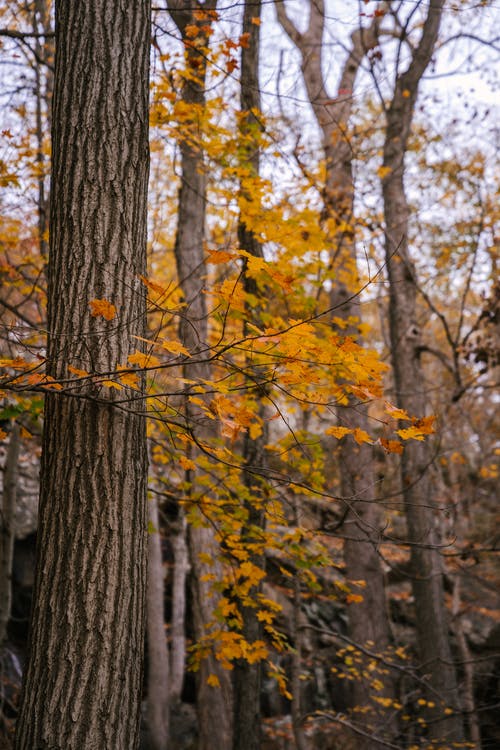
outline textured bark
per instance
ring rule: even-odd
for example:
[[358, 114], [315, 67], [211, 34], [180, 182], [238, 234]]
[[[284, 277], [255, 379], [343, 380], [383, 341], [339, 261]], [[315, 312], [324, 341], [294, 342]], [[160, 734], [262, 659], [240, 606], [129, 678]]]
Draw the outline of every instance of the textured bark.
[[[247, 138], [254, 128], [260, 129], [256, 114], [260, 111], [259, 74], [259, 23], [261, 12], [261, 0], [246, 0], [244, 7], [242, 33], [248, 35], [248, 43], [241, 50], [240, 102], [242, 117], [240, 126], [242, 135], [249, 141], [243, 150], [242, 167], [255, 176], [259, 174], [259, 148], [258, 135], [254, 139]], [[262, 662], [251, 664], [246, 659], [240, 659], [234, 665], [234, 721], [233, 750], [259, 750], [261, 743], [261, 720], [260, 699], [262, 679]], [[262, 434], [253, 440], [246, 433], [243, 446], [243, 481], [254, 501], [245, 504], [248, 516], [240, 534], [255, 543], [256, 534], [264, 533], [265, 515], [259, 501], [262, 495], [261, 482], [255, 472], [264, 469], [266, 461], [265, 446], [268, 441], [267, 429], [263, 429]], [[242, 625], [242, 635], [249, 644], [262, 638], [262, 625], [257, 618], [255, 608], [241, 605]], [[244, 219], [240, 217], [238, 228], [238, 238], [240, 247], [255, 256], [263, 257], [262, 246], [252, 231], [247, 228]], [[259, 291], [255, 281], [245, 274], [243, 280], [245, 291], [254, 294], [258, 299]], [[260, 325], [259, 309], [247, 308], [246, 321]], [[265, 567], [264, 553], [255, 553], [248, 559], [261, 569]], [[264, 418], [265, 400], [261, 399], [260, 416]], [[252, 597], [258, 593], [260, 586], [254, 586], [249, 592]], [[245, 370], [250, 369], [252, 363], [248, 362]], [[247, 200], [252, 196], [245, 196]]]
[[19, 426], [14, 423], [12, 427], [6, 457], [3, 480], [2, 502], [0, 508], [0, 648], [7, 639], [7, 628], [11, 613], [12, 597], [12, 569], [15, 532], [14, 524], [17, 495], [19, 446], [20, 448], [19, 433]]
[[147, 718], [151, 750], [164, 750], [168, 747], [169, 729], [169, 686], [170, 680], [169, 657], [165, 631], [164, 604], [164, 577], [158, 507], [157, 499], [154, 495], [149, 501], [148, 564], [147, 607], [148, 673], [147, 692]]
[[[387, 124], [383, 163], [389, 172], [382, 182], [384, 206], [386, 255], [389, 280], [389, 315], [391, 350], [397, 405], [412, 415], [424, 416], [426, 408], [425, 380], [420, 358], [421, 342], [416, 312], [417, 283], [409, 248], [408, 229], [410, 211], [404, 188], [404, 160], [420, 80], [430, 61], [438, 35], [444, 0], [435, 0], [430, 3], [420, 42], [406, 71], [397, 77], [392, 101], [386, 111]], [[407, 441], [401, 463], [402, 483], [411, 552], [411, 568], [421, 669], [430, 686], [428, 699], [436, 703], [436, 709], [428, 712], [430, 736], [439, 740], [464, 741], [461, 716], [443, 717], [440, 699], [455, 710], [459, 709], [455, 669], [452, 663], [444, 596], [442, 564], [439, 552], [434, 546], [438, 542], [432, 508], [433, 489], [428, 468], [432, 461], [432, 451], [429, 441]]]
[[187, 538], [187, 525], [183, 509], [179, 509], [178, 526], [171, 540], [173, 546], [174, 562], [174, 567], [172, 585], [172, 610], [170, 648], [170, 698], [171, 706], [174, 707], [180, 702], [184, 683], [186, 651], [185, 621], [186, 617], [186, 583], [189, 570], [189, 564]]
[[[192, 354], [205, 352], [207, 348], [208, 330], [205, 288], [206, 270], [204, 249], [205, 231], [206, 184], [202, 147], [182, 139], [180, 146], [181, 153], [182, 181], [179, 195], [178, 222], [175, 249], [177, 270], [186, 305], [180, 325], [180, 339]], [[230, 750], [232, 739], [232, 688], [230, 675], [212, 656], [203, 660], [197, 675], [197, 706], [199, 729], [199, 750]], [[212, 528], [199, 528], [189, 527], [188, 542], [191, 560], [190, 588], [192, 601], [194, 633], [197, 640], [207, 635], [206, 624], [212, 621], [217, 598], [209, 581], [203, 579], [206, 575], [220, 573], [216, 562], [212, 567], [200, 559], [201, 553], [217, 558], [218, 548]], [[204, 39], [204, 45], [208, 45], [208, 37], [202, 28], [210, 22], [206, 18], [200, 20], [193, 11], [215, 9], [215, 1], [203, 3], [184, 0], [169, 0], [169, 9], [184, 40], [188, 24], [201, 26], [197, 39]], [[205, 56], [188, 43], [186, 49], [188, 62], [197, 75], [196, 80], [186, 80], [182, 99], [187, 103], [202, 107], [205, 102], [204, 84], [206, 68]], [[211, 426], [191, 404], [186, 403], [186, 414], [191, 428], [199, 441], [210, 437]], [[202, 382], [210, 378], [210, 367], [200, 356], [197, 362], [186, 366], [184, 375], [188, 378]], [[218, 675], [220, 689], [206, 683], [210, 674]], [[189, 477], [196, 492], [196, 472], [192, 472]]]
[[[70, 392], [56, 391], [46, 397], [41, 475], [39, 535], [29, 658], [16, 739], [16, 750], [132, 750], [138, 745], [145, 616], [146, 568], [146, 435], [141, 403], [123, 410], [114, 404], [115, 391], [84, 380]], [[70, 3], [56, 2], [56, 53], [52, 139], [52, 167], [48, 303], [48, 374], [55, 378], [67, 378], [67, 364], [95, 373], [112, 371], [137, 348], [137, 335], [145, 335], [145, 297], [138, 276], [145, 273], [148, 160], [148, 86], [150, 6], [146, 1], [136, 3], [96, 1]], [[106, 299], [117, 307], [117, 317], [113, 322], [91, 316], [90, 299]]]
[[[348, 134], [356, 77], [365, 54], [378, 42], [378, 17], [368, 29], [356, 29], [351, 37], [351, 48], [342, 68], [338, 86], [339, 96], [332, 100], [328, 95], [322, 71], [321, 48], [324, 26], [324, 2], [310, 3], [310, 15], [308, 30], [301, 35], [288, 17], [282, 4], [277, 5], [278, 19], [301, 53], [301, 66], [309, 99], [322, 135], [326, 166], [326, 178], [323, 199], [323, 216], [327, 230], [332, 232], [331, 264], [350, 275], [354, 282], [348, 285], [339, 279], [333, 280], [330, 300], [336, 316], [346, 320], [356, 316], [361, 324], [359, 299], [351, 297], [356, 293], [358, 279], [354, 230], [349, 228], [339, 233], [337, 227], [352, 225], [354, 194], [352, 163], [354, 155]], [[363, 646], [370, 641], [375, 644], [377, 652], [382, 653], [390, 642], [390, 627], [386, 608], [383, 570], [377, 550], [377, 533], [381, 526], [380, 512], [376, 503], [373, 449], [369, 444], [358, 445], [352, 440], [343, 440], [335, 448], [339, 463], [342, 496], [349, 502], [345, 521], [348, 525], [344, 549], [347, 577], [352, 580], [364, 580], [363, 600], [349, 608], [349, 635], [352, 641]], [[349, 412], [343, 408], [338, 415], [349, 427], [369, 431], [368, 417], [364, 407], [351, 398]], [[362, 706], [369, 704], [370, 686], [364, 681], [354, 681], [352, 685], [351, 706]], [[384, 696], [394, 696], [393, 675], [385, 677]], [[360, 340], [356, 329], [347, 332]]]

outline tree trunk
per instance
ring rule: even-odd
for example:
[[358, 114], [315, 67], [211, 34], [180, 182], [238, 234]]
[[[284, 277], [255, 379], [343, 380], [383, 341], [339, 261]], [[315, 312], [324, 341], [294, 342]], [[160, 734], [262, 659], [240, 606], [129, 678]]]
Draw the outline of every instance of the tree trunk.
[[[331, 235], [331, 265], [343, 272], [332, 282], [330, 301], [337, 317], [348, 320], [354, 317], [361, 323], [359, 299], [351, 297], [359, 289], [354, 231], [354, 186], [352, 170], [353, 148], [348, 136], [356, 77], [365, 54], [378, 42], [378, 17], [369, 28], [355, 30], [351, 37], [351, 49], [342, 67], [338, 86], [339, 96], [332, 99], [327, 92], [321, 64], [321, 51], [325, 14], [324, 1], [310, 3], [310, 17], [307, 31], [300, 34], [287, 15], [283, 5], [277, 4], [278, 19], [301, 53], [301, 64], [306, 90], [322, 136], [326, 167], [326, 177], [323, 198], [323, 218], [327, 234]], [[373, 450], [369, 444], [357, 445], [351, 438], [340, 442], [335, 449], [339, 464], [341, 492], [348, 505], [345, 521], [348, 525], [344, 545], [344, 556], [348, 580], [364, 580], [366, 584], [362, 592], [363, 600], [350, 606], [348, 624], [350, 640], [362, 646], [370, 642], [376, 645], [376, 651], [382, 655], [390, 641], [390, 626], [386, 607], [383, 570], [377, 550], [377, 530], [381, 527], [380, 512], [376, 502]], [[369, 431], [366, 409], [350, 397], [350, 410], [341, 409], [336, 416], [351, 428]], [[370, 701], [371, 690], [367, 681], [359, 679], [351, 683], [351, 706], [356, 707], [371, 705], [372, 710], [380, 711], [380, 705]], [[394, 697], [394, 676], [389, 674], [385, 676], [384, 697]], [[345, 330], [360, 342], [357, 326]], [[350, 276], [352, 281], [349, 285], [338, 277]], [[387, 728], [390, 724], [385, 716], [384, 721]]]
[[[39, 536], [29, 658], [15, 745], [18, 750], [132, 750], [138, 746], [145, 617], [146, 567], [146, 434], [141, 402], [132, 402], [125, 411], [114, 404], [116, 390], [84, 380], [69, 389], [50, 393], [46, 398], [41, 473]], [[133, 3], [90, 0], [84, 4], [60, 1], [56, 3], [56, 55], [52, 136], [52, 169], [48, 305], [48, 374], [55, 379], [68, 378], [67, 364], [94, 373], [110, 373], [137, 348], [137, 338], [145, 332], [146, 298], [138, 278], [145, 273], [148, 160], [148, 89], [150, 6], [147, 1]], [[116, 306], [117, 318], [112, 321], [92, 316], [89, 301], [102, 298]]]
[[164, 578], [161, 539], [157, 498], [153, 495], [149, 501], [148, 560], [147, 617], [148, 663], [147, 705], [148, 709], [147, 716], [151, 750], [166, 750], [168, 746], [169, 732], [169, 657], [165, 631], [164, 606]]
[[[186, 306], [180, 323], [180, 339], [193, 355], [198, 353], [197, 362], [186, 365], [184, 374], [186, 378], [202, 382], [210, 378], [210, 367], [201, 355], [207, 350], [208, 330], [205, 288], [206, 270], [204, 249], [205, 231], [206, 177], [204, 170], [202, 147], [187, 139], [180, 142], [182, 161], [182, 182], [179, 196], [178, 221], [175, 249], [177, 271]], [[231, 675], [210, 655], [202, 661], [197, 676], [197, 706], [199, 729], [199, 750], [230, 750], [232, 740], [232, 694]], [[217, 563], [218, 548], [213, 529], [208, 527], [189, 527], [188, 542], [191, 560], [190, 588], [192, 600], [194, 633], [197, 641], [207, 635], [206, 626], [213, 621], [217, 598], [210, 581], [204, 578], [208, 575], [222, 576]], [[197, 15], [195, 11], [215, 9], [215, 1], [203, 3], [184, 0], [169, 0], [169, 9], [186, 43], [187, 64], [196, 72], [196, 77], [186, 80], [183, 91], [183, 102], [199, 107], [205, 104], [204, 84], [206, 69], [206, 57], [186, 38], [186, 27], [196, 25], [200, 27], [197, 37], [205, 47], [209, 44], [206, 29], [210, 22], [203, 14]], [[197, 439], [204, 440], [210, 437], [211, 427], [195, 407], [186, 402], [186, 417]], [[218, 688], [206, 683], [210, 674], [216, 675], [220, 684]], [[209, 565], [199, 557], [203, 554], [212, 556], [215, 564]], [[196, 493], [196, 470], [189, 478]]]
[[[391, 350], [397, 405], [411, 414], [422, 418], [425, 414], [427, 398], [424, 375], [420, 358], [421, 343], [416, 311], [416, 286], [415, 270], [410, 256], [408, 235], [410, 210], [404, 189], [404, 160], [420, 80], [431, 59], [438, 33], [444, 0], [436, 0], [430, 4], [421, 39], [406, 72], [397, 77], [393, 98], [386, 112], [387, 124], [383, 163], [386, 174], [382, 181], [384, 208], [386, 257], [389, 280], [389, 317]], [[411, 552], [412, 585], [415, 604], [418, 643], [422, 675], [429, 681], [430, 689], [426, 698], [436, 706], [427, 712], [429, 734], [433, 738], [450, 742], [464, 740], [461, 718], [455, 715], [443, 716], [444, 705], [459, 710], [456, 676], [452, 663], [444, 596], [442, 561], [436, 546], [435, 518], [432, 510], [433, 490], [428, 469], [433, 457], [429, 443], [409, 440], [405, 445], [401, 463], [402, 483]]]
[[12, 599], [12, 575], [13, 553], [15, 537], [15, 530], [14, 526], [17, 494], [19, 449], [20, 445], [19, 434], [19, 426], [13, 422], [7, 450], [3, 481], [2, 503], [0, 509], [0, 649], [7, 639], [7, 628], [11, 613]]
[[[240, 102], [242, 115], [240, 128], [244, 141], [241, 166], [251, 177], [259, 174], [260, 149], [259, 138], [260, 128], [257, 114], [260, 110], [259, 75], [259, 24], [261, 12], [261, 0], [250, 2], [246, 0], [244, 8], [242, 34], [247, 35], [248, 43], [241, 48]], [[262, 675], [261, 661], [251, 664], [245, 659], [238, 659], [234, 668], [234, 721], [233, 750], [259, 750], [261, 743], [261, 713], [260, 706]], [[255, 471], [263, 470], [266, 461], [265, 446], [268, 441], [268, 431], [264, 428], [260, 436], [252, 440], [247, 431], [243, 444], [243, 481], [254, 501], [245, 503], [248, 517], [241, 531], [242, 537], [254, 542], [260, 529], [264, 535], [265, 516], [262, 503], [261, 480], [256, 476]], [[240, 604], [242, 620], [242, 636], [248, 644], [262, 639], [262, 625], [256, 616], [257, 608]], [[264, 257], [261, 245], [252, 231], [247, 228], [244, 217], [239, 216], [238, 235], [240, 248], [258, 257]], [[259, 297], [259, 291], [254, 280], [245, 273], [243, 280], [245, 291]], [[248, 559], [260, 569], [265, 568], [265, 555], [261, 552], [254, 552]], [[257, 309], [248, 307], [246, 321], [260, 325], [260, 311]], [[264, 424], [265, 399], [260, 399], [259, 411]], [[249, 594], [254, 597], [261, 588], [260, 584], [252, 587]], [[240, 187], [241, 194], [245, 194], [244, 179]], [[251, 370], [251, 363], [247, 362], [246, 370]], [[250, 195], [245, 195], [246, 201], [250, 199]], [[254, 382], [258, 383], [258, 372]], [[257, 134], [250, 138], [252, 132]]]

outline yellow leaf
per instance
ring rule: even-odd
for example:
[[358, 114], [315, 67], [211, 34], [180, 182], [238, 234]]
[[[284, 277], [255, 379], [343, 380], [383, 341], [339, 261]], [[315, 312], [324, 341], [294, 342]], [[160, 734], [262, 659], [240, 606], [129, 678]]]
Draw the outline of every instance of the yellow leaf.
[[233, 259], [239, 257], [234, 253], [225, 251], [213, 250], [208, 251], [208, 262], [212, 264], [222, 264], [227, 262]]
[[75, 374], [79, 377], [86, 377], [90, 375], [87, 371], [68, 365], [68, 370], [71, 374]]
[[180, 465], [185, 471], [192, 470], [196, 469], [196, 464], [191, 460], [186, 457], [181, 455], [178, 460]]
[[0, 430], [0, 440], [4, 440], [7, 436], [7, 433], [1, 429]]
[[363, 596], [359, 594], [349, 593], [346, 598], [346, 602], [349, 603], [358, 603], [363, 601]]
[[139, 388], [139, 378], [136, 372], [130, 372], [129, 368], [118, 366], [118, 370], [120, 373], [118, 377], [121, 383], [126, 386], [135, 389]]
[[411, 94], [410, 90], [406, 89], [404, 89], [402, 93], [403, 98], [409, 98]]
[[251, 20], [251, 23], [257, 26], [260, 26], [261, 24], [261, 19], [257, 17], [253, 17]]
[[103, 385], [109, 388], [113, 388], [119, 391], [123, 389], [122, 385], [114, 381], [110, 380], [104, 380], [100, 383]]
[[113, 319], [116, 315], [116, 310], [115, 306], [111, 303], [104, 299], [94, 299], [89, 302], [89, 304], [91, 311], [91, 315], [94, 317], [102, 317], [109, 321]]
[[213, 673], [208, 676], [207, 680], [207, 684], [210, 686], [215, 687], [220, 687], [220, 683], [219, 678]]
[[162, 340], [158, 343], [160, 343], [162, 347], [169, 352], [177, 355], [182, 354], [186, 356], [190, 356], [190, 352], [179, 342], [174, 340]]
[[164, 287], [152, 281], [141, 275], [139, 277], [146, 287], [159, 294], [164, 295], [168, 293], [168, 287]]
[[434, 433], [433, 423], [435, 420], [435, 416], [431, 416], [416, 420], [415, 420], [411, 427], [405, 429], [397, 430], [396, 432], [403, 440], [413, 439], [423, 441], [426, 435]]
[[340, 426], [334, 426], [327, 429], [326, 432], [327, 435], [331, 435], [336, 438], [341, 439], [347, 434], [351, 434], [353, 431], [352, 429]]
[[146, 354], [137, 350], [132, 354], [128, 356], [128, 362], [133, 365], [135, 364], [142, 368], [156, 367], [160, 365], [160, 360], [156, 357], [150, 354]]
[[365, 431], [359, 428], [356, 428], [353, 433], [354, 440], [359, 444], [366, 443], [373, 443], [373, 442], [369, 434]]
[[384, 179], [386, 177], [390, 174], [392, 170], [390, 167], [384, 166], [380, 166], [377, 170], [377, 175], [380, 179]]
[[384, 411], [388, 414], [395, 419], [407, 420], [411, 419], [406, 411], [395, 406], [389, 402], [385, 401], [385, 407]]

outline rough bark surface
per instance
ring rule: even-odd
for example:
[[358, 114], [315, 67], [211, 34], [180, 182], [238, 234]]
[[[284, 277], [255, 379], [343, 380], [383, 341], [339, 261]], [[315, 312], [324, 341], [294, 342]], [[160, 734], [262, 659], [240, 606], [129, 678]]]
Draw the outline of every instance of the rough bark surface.
[[[261, 713], [260, 706], [262, 675], [262, 666], [260, 662], [252, 664], [242, 658], [234, 664], [234, 719], [233, 750], [259, 750], [261, 743]], [[240, 102], [242, 117], [240, 128], [244, 139], [249, 128], [260, 127], [255, 115], [260, 111], [259, 74], [259, 24], [261, 12], [261, 0], [247, 1], [244, 6], [242, 34], [247, 36], [248, 42], [241, 50]], [[243, 448], [244, 461], [243, 480], [255, 502], [246, 504], [248, 517], [241, 534], [254, 542], [257, 534], [264, 533], [264, 512], [257, 502], [261, 496], [259, 477], [254, 472], [264, 469], [266, 463], [265, 446], [269, 438], [265, 428], [261, 435], [254, 440], [246, 433]], [[255, 608], [241, 605], [242, 625], [242, 635], [249, 644], [262, 638], [262, 625], [257, 618]], [[238, 228], [239, 247], [255, 256], [263, 257], [262, 245], [240, 216]], [[259, 175], [259, 144], [257, 135], [243, 151], [242, 165], [250, 174]], [[245, 291], [258, 297], [259, 293], [255, 281], [245, 274], [243, 279]], [[249, 559], [261, 569], [265, 566], [264, 554], [255, 553]], [[259, 325], [259, 310], [248, 308], [247, 319]], [[265, 401], [261, 400], [260, 415], [264, 417]], [[258, 586], [252, 588], [251, 595], [257, 595]], [[246, 367], [252, 368], [250, 361]]]
[[153, 495], [149, 501], [148, 560], [147, 615], [148, 667], [147, 696], [147, 716], [150, 750], [167, 750], [169, 736], [169, 702], [170, 680], [169, 657], [165, 629], [164, 604], [164, 576], [158, 506], [157, 498]]
[[0, 648], [7, 639], [7, 628], [11, 613], [12, 597], [12, 571], [15, 530], [14, 525], [17, 494], [19, 449], [20, 445], [19, 428], [18, 424], [13, 424], [8, 445], [3, 479], [2, 500], [0, 507]]
[[[387, 168], [387, 175], [383, 180], [386, 255], [389, 280], [389, 315], [391, 350], [397, 405], [412, 415], [425, 416], [427, 398], [425, 380], [421, 362], [421, 340], [416, 307], [417, 287], [415, 269], [411, 258], [408, 237], [410, 211], [404, 187], [404, 160], [420, 80], [430, 61], [437, 38], [444, 1], [436, 0], [430, 4], [421, 39], [407, 70], [397, 78], [393, 98], [386, 112], [387, 124], [383, 166]], [[427, 679], [430, 687], [428, 699], [436, 704], [435, 710], [428, 712], [430, 736], [440, 740], [463, 741], [463, 729], [460, 715], [443, 718], [443, 705], [459, 710], [456, 676], [450, 648], [447, 615], [445, 606], [442, 563], [437, 544], [436, 523], [432, 509], [433, 491], [429, 469], [432, 459], [432, 450], [429, 442], [407, 441], [401, 463], [402, 483], [411, 552], [412, 585], [415, 604], [418, 643], [422, 675]]]
[[[182, 179], [179, 197], [178, 218], [175, 253], [178, 276], [186, 304], [180, 326], [180, 339], [192, 354], [203, 354], [207, 349], [208, 332], [205, 288], [206, 284], [206, 269], [204, 247], [205, 233], [206, 177], [204, 170], [202, 147], [183, 139], [180, 144], [182, 160]], [[232, 687], [230, 674], [211, 656], [202, 661], [197, 677], [197, 706], [199, 730], [198, 750], [230, 750], [232, 739]], [[190, 588], [195, 639], [201, 639], [207, 634], [206, 627], [212, 620], [217, 601], [210, 582], [203, 579], [210, 574], [218, 575], [217, 563], [211, 566], [200, 559], [200, 553], [217, 558], [218, 548], [212, 528], [204, 527], [200, 528], [190, 527], [188, 531], [188, 543], [191, 560]], [[190, 25], [201, 26], [197, 38], [208, 45], [208, 36], [202, 27], [208, 25], [209, 21], [196, 15], [195, 10], [213, 10], [216, 5], [215, 0], [204, 3], [181, 0], [169, 0], [169, 10], [183, 37], [186, 38], [186, 27]], [[188, 42], [186, 49], [188, 61], [197, 74], [197, 79], [186, 80], [183, 92], [183, 101], [196, 106], [203, 106], [205, 101], [204, 84], [207, 58]], [[193, 432], [199, 440], [208, 439], [212, 428], [196, 409], [187, 403], [186, 414]], [[210, 378], [210, 368], [201, 355], [196, 362], [185, 367], [185, 377], [202, 382]], [[218, 675], [220, 689], [206, 683], [210, 674]], [[196, 472], [192, 472], [189, 477], [196, 492]]]
[[[138, 746], [145, 617], [146, 567], [146, 440], [142, 404], [122, 410], [114, 404], [113, 390], [84, 380], [70, 390], [55, 392], [46, 398], [41, 476], [39, 537], [29, 656], [15, 746], [19, 750], [131, 750]], [[138, 347], [134, 336], [145, 334], [145, 296], [138, 277], [146, 271], [146, 205], [148, 170], [148, 90], [150, 3], [97, 0], [80, 3], [61, 2], [56, 2], [56, 54], [52, 140], [53, 164], [52, 168], [48, 308], [48, 374], [55, 378], [68, 378], [67, 364], [95, 373], [112, 371]], [[116, 306], [117, 316], [112, 322], [91, 315], [89, 301], [103, 298]]]

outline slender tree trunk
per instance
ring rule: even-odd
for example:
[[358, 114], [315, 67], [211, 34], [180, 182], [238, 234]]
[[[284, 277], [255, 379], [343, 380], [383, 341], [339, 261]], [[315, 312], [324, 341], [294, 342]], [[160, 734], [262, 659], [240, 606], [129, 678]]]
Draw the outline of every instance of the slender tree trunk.
[[175, 707], [181, 700], [185, 671], [186, 647], [185, 622], [186, 616], [186, 583], [189, 570], [189, 554], [187, 542], [187, 525], [183, 509], [179, 507], [179, 513], [177, 521], [177, 528], [172, 537], [174, 560], [174, 566], [172, 586], [172, 610], [170, 648], [170, 700], [171, 706], [175, 711]]
[[[243, 152], [242, 167], [252, 176], [259, 175], [259, 138], [260, 128], [257, 114], [260, 110], [259, 73], [259, 26], [261, 11], [261, 0], [251, 1], [247, 0], [244, 7], [242, 33], [247, 36], [248, 42], [241, 50], [240, 104], [242, 113], [240, 129], [243, 140]], [[261, 661], [251, 664], [243, 658], [234, 663], [234, 721], [233, 750], [259, 750], [261, 743], [261, 713], [260, 706], [262, 675]], [[254, 501], [245, 503], [248, 516], [240, 534], [253, 543], [264, 533], [265, 516], [262, 502], [261, 481], [255, 472], [263, 469], [266, 461], [265, 446], [268, 440], [267, 430], [263, 429], [259, 437], [252, 439], [247, 431], [243, 445], [243, 481]], [[253, 643], [262, 638], [262, 626], [256, 615], [257, 608], [240, 604], [242, 619], [242, 635], [247, 643]], [[262, 246], [252, 231], [247, 228], [244, 217], [240, 216], [238, 228], [239, 247], [258, 257], [263, 257]], [[254, 280], [244, 273], [244, 291], [254, 294], [258, 299], [259, 291]], [[261, 569], [265, 567], [265, 555], [261, 552], [256, 552], [249, 557], [252, 563]], [[246, 320], [259, 326], [259, 310], [248, 308]], [[260, 417], [264, 418], [265, 400], [260, 398]], [[250, 590], [250, 595], [255, 596], [261, 588], [259, 584]], [[239, 190], [245, 195], [244, 179]], [[251, 363], [247, 362], [246, 370], [251, 368]], [[250, 196], [244, 195], [248, 201]], [[253, 131], [256, 137], [251, 137]]]
[[[67, 394], [57, 390], [46, 396], [41, 474], [39, 535], [29, 657], [16, 738], [16, 750], [132, 750], [138, 746], [145, 621], [146, 565], [146, 434], [141, 402], [124, 410], [114, 405], [114, 390], [84, 381]], [[138, 276], [145, 273], [148, 160], [148, 80], [150, 25], [150, 2], [127, 3], [92, 0], [81, 4], [60, 1], [56, 3], [56, 59], [52, 137], [52, 170], [48, 305], [48, 374], [55, 379], [68, 378], [67, 364], [95, 373], [112, 371], [137, 348], [137, 336], [144, 336], [146, 303]], [[117, 316], [113, 321], [91, 315], [90, 300], [103, 298], [116, 306]]]
[[[185, 367], [185, 377], [201, 382], [210, 379], [210, 367], [202, 358], [207, 349], [208, 332], [206, 298], [204, 293], [207, 272], [204, 255], [206, 188], [202, 147], [187, 139], [180, 142], [182, 161], [182, 182], [179, 196], [178, 223], [175, 250], [177, 270], [186, 305], [180, 324], [180, 338], [191, 354], [198, 355], [198, 361]], [[197, 705], [199, 729], [199, 750], [230, 750], [232, 741], [232, 694], [231, 675], [210, 655], [202, 661], [197, 676]], [[191, 560], [190, 586], [192, 601], [194, 633], [197, 640], [207, 635], [206, 627], [213, 619], [218, 597], [206, 575], [222, 573], [217, 564], [218, 548], [213, 529], [208, 527], [189, 527], [188, 542]], [[206, 47], [209, 43], [206, 28], [210, 21], [197, 15], [194, 11], [215, 9], [215, 1], [203, 3], [184, 0], [169, 0], [169, 9], [184, 39], [186, 39], [186, 27], [197, 25], [201, 28], [196, 39]], [[206, 57], [188, 41], [186, 45], [187, 62], [197, 76], [185, 81], [183, 101], [196, 107], [205, 105], [205, 87]], [[198, 439], [203, 440], [210, 436], [211, 427], [192, 404], [186, 403], [186, 416]], [[219, 681], [219, 689], [207, 683], [210, 674], [215, 674]], [[211, 556], [215, 564], [209, 565], [201, 559], [202, 554]], [[189, 477], [196, 492], [196, 471]]]
[[[354, 186], [352, 170], [353, 151], [348, 135], [356, 77], [365, 54], [378, 42], [378, 22], [377, 17], [369, 28], [355, 30], [351, 37], [351, 49], [342, 67], [338, 87], [339, 95], [332, 100], [327, 93], [321, 65], [321, 51], [325, 14], [324, 1], [310, 3], [309, 25], [306, 32], [300, 33], [288, 17], [282, 4], [277, 5], [278, 19], [301, 53], [304, 80], [311, 105], [322, 134], [326, 166], [326, 176], [323, 200], [323, 219], [327, 233], [331, 235], [331, 264], [341, 272], [332, 283], [330, 301], [336, 316], [348, 321], [354, 317], [361, 323], [359, 299], [351, 297], [358, 289], [357, 259], [354, 238]], [[346, 520], [347, 528], [344, 550], [346, 573], [350, 580], [363, 580], [367, 584], [362, 591], [363, 600], [350, 606], [348, 623], [350, 639], [362, 646], [370, 642], [376, 644], [377, 652], [382, 653], [390, 643], [390, 626], [386, 607], [383, 570], [377, 550], [377, 532], [381, 525], [380, 512], [376, 502], [373, 450], [369, 444], [358, 445], [348, 438], [335, 447], [339, 465], [342, 495], [349, 504]], [[351, 398], [351, 409], [338, 411], [338, 419], [345, 420], [349, 427], [369, 431], [366, 409]], [[364, 679], [352, 682], [351, 705], [359, 707], [370, 703], [370, 686]], [[385, 677], [384, 696], [393, 698], [395, 690], [393, 674]], [[360, 340], [357, 328], [350, 326], [346, 332]], [[342, 281], [347, 275], [353, 280], [349, 284]], [[371, 703], [372, 709], [379, 709], [377, 704]]]
[[[389, 278], [389, 316], [391, 351], [397, 404], [411, 415], [425, 416], [427, 398], [424, 375], [420, 358], [421, 342], [416, 310], [417, 289], [414, 266], [410, 256], [408, 235], [410, 211], [404, 187], [404, 160], [419, 83], [431, 58], [437, 38], [444, 0], [434, 0], [430, 4], [421, 39], [407, 71], [397, 77], [393, 98], [386, 112], [387, 124], [383, 164], [387, 173], [382, 182], [384, 207], [386, 258]], [[436, 543], [435, 518], [432, 510], [433, 492], [428, 468], [433, 458], [429, 441], [407, 441], [401, 463], [402, 483], [411, 552], [412, 585], [415, 602], [417, 633], [422, 675], [429, 681], [430, 689], [427, 697], [436, 707], [427, 712], [430, 736], [438, 740], [463, 741], [463, 728], [460, 715], [444, 716], [442, 702], [456, 711], [459, 707], [455, 669], [452, 662], [444, 597], [442, 562]]]
[[148, 666], [148, 683], [147, 718], [151, 750], [166, 750], [168, 746], [169, 732], [169, 686], [170, 682], [169, 657], [165, 631], [164, 606], [164, 575], [157, 497], [152, 496], [149, 501], [148, 558], [147, 616]]
[[13, 553], [15, 537], [15, 528], [14, 528], [18, 478], [18, 465], [20, 441], [19, 436], [19, 427], [15, 422], [12, 426], [6, 457], [3, 481], [2, 503], [0, 509], [0, 649], [7, 639], [7, 628], [11, 613], [12, 597], [12, 575]]

